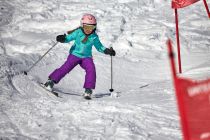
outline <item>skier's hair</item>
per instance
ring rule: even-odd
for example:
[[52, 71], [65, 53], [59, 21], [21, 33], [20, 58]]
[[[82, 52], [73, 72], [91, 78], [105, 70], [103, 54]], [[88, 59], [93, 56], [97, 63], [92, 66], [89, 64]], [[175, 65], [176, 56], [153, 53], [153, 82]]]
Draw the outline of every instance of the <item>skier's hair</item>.
[[82, 27], [78, 27], [75, 29], [67, 31], [67, 34], [71, 34], [72, 33], [76, 30]]
[[[82, 28], [83, 27], [78, 27], [75, 29], [67, 31], [67, 34], [71, 34], [72, 33], [76, 30], [78, 29], [82, 29], [83, 33], [84, 32]], [[87, 40], [89, 35], [85, 35], [85, 37], [82, 41], [84, 44]], [[92, 32], [95, 32], [95, 28], [94, 31]]]

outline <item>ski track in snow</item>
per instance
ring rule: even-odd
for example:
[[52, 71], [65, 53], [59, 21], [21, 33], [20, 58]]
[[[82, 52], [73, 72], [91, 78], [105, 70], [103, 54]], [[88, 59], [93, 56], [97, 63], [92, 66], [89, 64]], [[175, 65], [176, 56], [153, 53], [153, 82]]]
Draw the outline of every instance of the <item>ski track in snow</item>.
[[[173, 12], [170, 8], [169, 3], [165, 1], [161, 4], [156, 0], [144, 1], [134, 0], [130, 1], [122, 0], [108, 2], [104, 0], [96, 1], [92, 1], [88, 0], [83, 2], [76, 0], [69, 1], [65, 0], [60, 1], [22, 0], [12, 1], [1, 0], [0, 5], [0, 89], [0, 139], [20, 139], [55, 140], [59, 139], [64, 140], [70, 139], [99, 140], [126, 140], [130, 139], [135, 140], [177, 140], [181, 139], [181, 135], [172, 83], [170, 79], [169, 64], [167, 60], [165, 41], [169, 36], [175, 43], [175, 29], [173, 21]], [[98, 33], [103, 43], [107, 47], [113, 46], [118, 53], [114, 60], [114, 85], [115, 91], [119, 94], [119, 98], [110, 98], [106, 89], [110, 89], [110, 57], [99, 54], [94, 51], [94, 59], [97, 69], [97, 88], [93, 96], [93, 100], [88, 101], [81, 98], [84, 73], [81, 69], [77, 68], [64, 78], [56, 87], [62, 98], [47, 95], [48, 92], [41, 88], [38, 83], [45, 81], [49, 73], [59, 66], [65, 61], [70, 44], [60, 44], [53, 50], [26, 76], [20, 74], [29, 67], [48, 50], [53, 43], [55, 36], [63, 33], [70, 29], [77, 27], [82, 14], [90, 11], [98, 17]], [[210, 31], [210, 24], [203, 10], [203, 4], [199, 3], [184, 11], [180, 11], [180, 15], [184, 14], [184, 17], [180, 16], [180, 25], [182, 46], [183, 58], [183, 63], [186, 67], [183, 75], [195, 78], [202, 78], [209, 75], [210, 69], [207, 67], [210, 63], [209, 53]], [[185, 16], [193, 10], [194, 14]]]
[[[37, 86], [34, 80], [27, 82], [29, 77], [23, 76], [13, 78], [13, 83], [17, 86], [21, 87], [21, 85], [26, 84], [25, 87], [18, 89], [21, 94], [19, 100], [21, 101], [11, 105], [10, 109], [7, 110], [8, 114], [13, 113], [14, 116], [18, 116], [20, 117], [9, 118], [20, 128], [22, 133], [33, 138], [40, 139], [67, 139], [65, 138], [74, 139], [152, 139], [157, 138], [161, 139], [165, 137], [168, 139], [172, 139], [176, 138], [179, 132], [177, 122], [178, 124], [177, 116], [168, 116], [167, 113], [172, 112], [159, 106], [151, 104], [133, 105], [128, 104], [124, 105], [117, 101], [113, 102], [94, 99], [90, 101], [76, 99], [71, 96], [66, 96], [61, 99], [58, 99], [52, 95], [53, 99], [47, 96], [46, 91]], [[23, 120], [20, 118], [26, 118]], [[50, 123], [53, 122], [53, 125]]]

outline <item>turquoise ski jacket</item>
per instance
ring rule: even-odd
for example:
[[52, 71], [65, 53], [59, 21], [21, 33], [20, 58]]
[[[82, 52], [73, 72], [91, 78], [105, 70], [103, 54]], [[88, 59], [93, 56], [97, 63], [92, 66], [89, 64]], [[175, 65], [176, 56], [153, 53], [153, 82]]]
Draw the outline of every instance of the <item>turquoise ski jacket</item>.
[[82, 41], [85, 37], [85, 35], [80, 27], [73, 32], [72, 33], [67, 35], [65, 39], [65, 43], [67, 43], [74, 40], [75, 41], [71, 48], [70, 49], [69, 53], [74, 55], [80, 58], [92, 57], [92, 46], [96, 46], [95, 47], [99, 52], [104, 53], [105, 48], [100, 41], [98, 35], [96, 33], [92, 33], [92, 34], [88, 36], [88, 40], [84, 43]]

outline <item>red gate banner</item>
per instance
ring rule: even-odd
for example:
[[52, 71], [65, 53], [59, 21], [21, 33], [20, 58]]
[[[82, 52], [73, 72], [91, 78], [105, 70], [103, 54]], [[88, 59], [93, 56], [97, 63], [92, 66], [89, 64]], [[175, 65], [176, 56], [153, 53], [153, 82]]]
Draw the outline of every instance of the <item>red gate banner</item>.
[[198, 0], [172, 0], [172, 8], [176, 9], [185, 7], [190, 5], [194, 3], [200, 1]]
[[192, 81], [188, 79], [178, 78], [176, 79], [177, 97], [179, 98], [180, 102], [179, 106], [181, 106], [183, 113], [182, 111], [183, 117], [184, 122], [185, 128], [188, 129], [184, 131], [188, 132], [185, 134], [190, 138], [186, 140], [210, 140], [210, 79], [203, 81]]

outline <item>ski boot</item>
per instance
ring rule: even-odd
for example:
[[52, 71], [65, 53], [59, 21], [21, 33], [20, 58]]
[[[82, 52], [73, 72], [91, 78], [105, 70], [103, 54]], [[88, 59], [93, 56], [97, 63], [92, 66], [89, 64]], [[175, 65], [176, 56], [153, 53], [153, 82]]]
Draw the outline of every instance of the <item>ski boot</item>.
[[48, 79], [48, 80], [44, 85], [45, 88], [50, 91], [53, 91], [54, 81], [50, 79]]
[[84, 95], [83, 95], [85, 99], [90, 100], [91, 99], [92, 89], [85, 89], [85, 91]]

